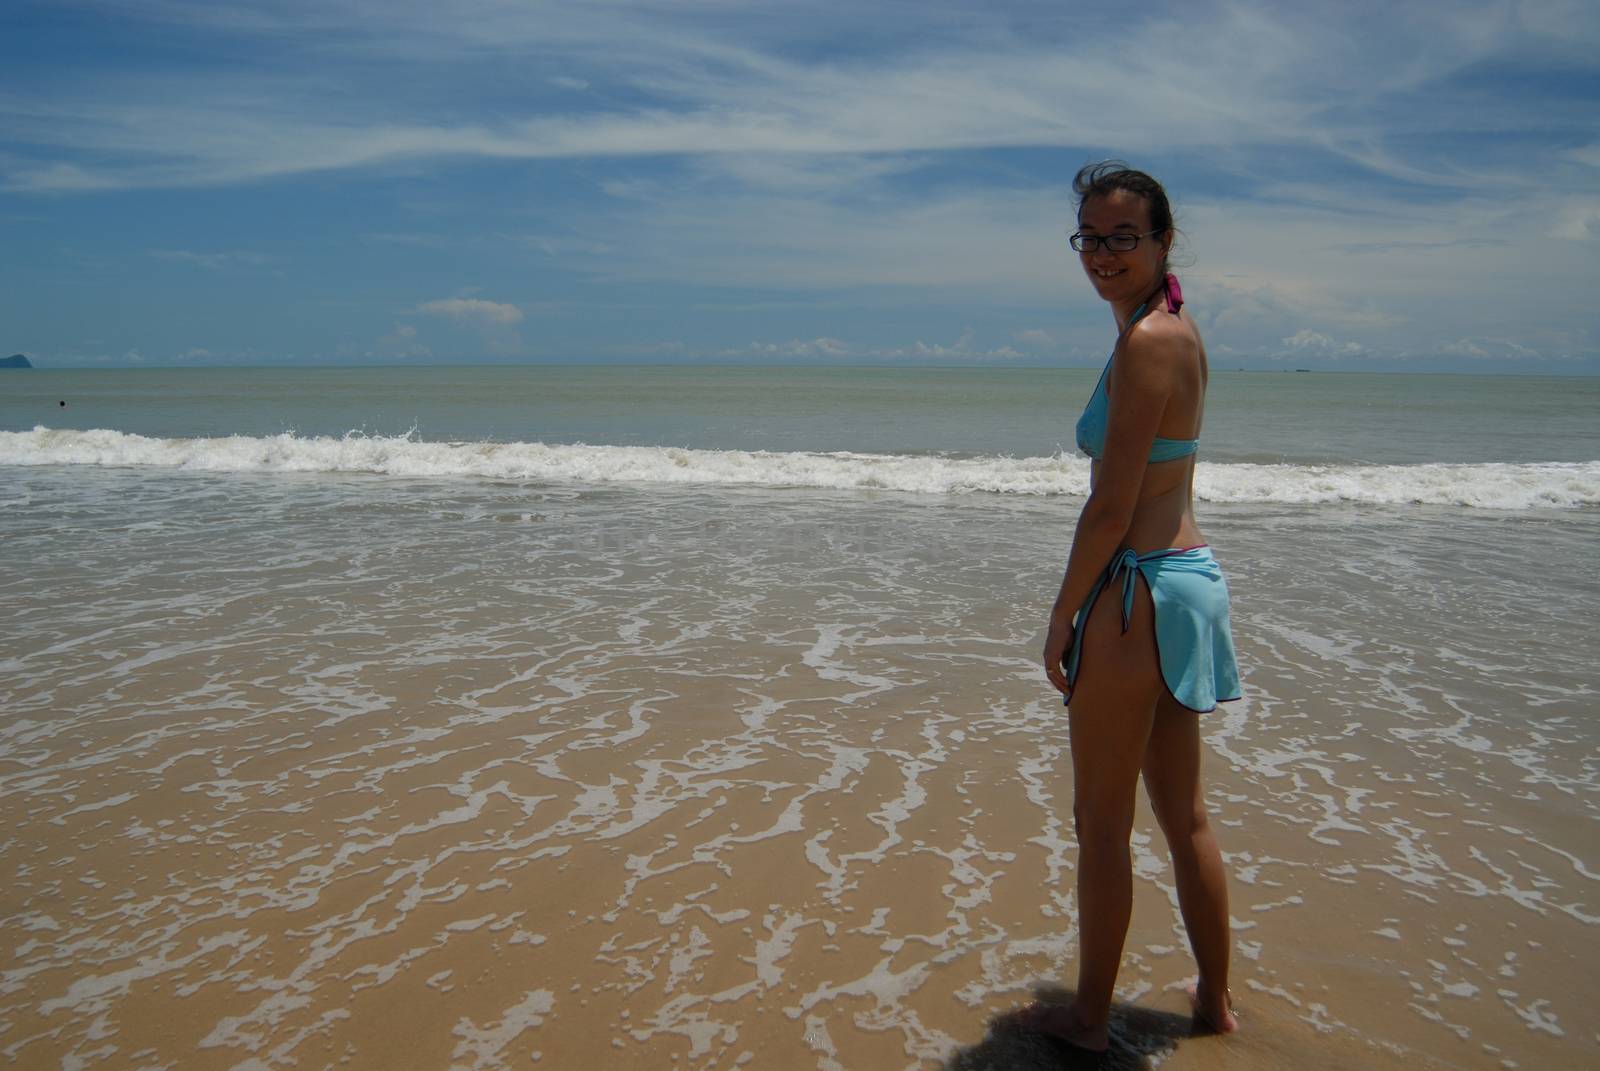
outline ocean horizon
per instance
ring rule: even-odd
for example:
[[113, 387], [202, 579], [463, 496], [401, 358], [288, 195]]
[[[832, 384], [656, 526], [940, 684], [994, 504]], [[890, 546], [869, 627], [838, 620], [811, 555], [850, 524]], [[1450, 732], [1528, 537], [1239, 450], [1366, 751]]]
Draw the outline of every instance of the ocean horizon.
[[[388, 358], [369, 359], [306, 357], [289, 357], [243, 360], [146, 360], [130, 363], [108, 359], [34, 363], [27, 368], [9, 368], [0, 371], [124, 372], [187, 370], [437, 369], [503, 367], [645, 367], [782, 369], [817, 368], [925, 371], [950, 370], [1018, 370], [1099, 368], [1104, 358], [1066, 359], [1051, 354], [1025, 360], [931, 360], [925, 363], [897, 358], [851, 358], [834, 360], [787, 358], [779, 360], [747, 356], [681, 358], [583, 355], [568, 358], [519, 356], [502, 358], [486, 356], [423, 360]], [[1476, 378], [1582, 379], [1600, 377], [1600, 369], [1586, 368], [1561, 371], [1559, 362], [1543, 362], [1537, 372], [1495, 366], [1480, 371], [1466, 368], [1414, 367], [1408, 364], [1397, 368], [1392, 360], [1373, 360], [1370, 367], [1295, 365], [1286, 360], [1282, 365], [1246, 367], [1213, 360], [1211, 373], [1354, 375], [1453, 376]]]

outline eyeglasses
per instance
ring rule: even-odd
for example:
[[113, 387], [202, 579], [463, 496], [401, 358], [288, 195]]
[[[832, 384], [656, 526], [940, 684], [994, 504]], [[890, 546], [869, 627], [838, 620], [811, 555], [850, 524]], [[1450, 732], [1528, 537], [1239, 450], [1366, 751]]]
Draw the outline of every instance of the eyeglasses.
[[1108, 251], [1119, 252], [1127, 252], [1135, 249], [1141, 238], [1161, 233], [1160, 229], [1140, 234], [1118, 233], [1103, 236], [1087, 235], [1080, 232], [1071, 235], [1069, 241], [1073, 249], [1082, 253], [1094, 253], [1102, 244]]

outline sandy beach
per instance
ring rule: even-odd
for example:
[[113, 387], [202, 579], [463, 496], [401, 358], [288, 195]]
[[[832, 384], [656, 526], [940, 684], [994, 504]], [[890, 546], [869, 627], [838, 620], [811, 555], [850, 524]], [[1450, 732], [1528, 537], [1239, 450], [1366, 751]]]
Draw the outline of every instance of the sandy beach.
[[[1269, 551], [1289, 537], [1305, 548], [1326, 520], [1305, 511], [1213, 510], [1212, 537], [1232, 578], [1247, 697], [1207, 717], [1211, 798], [1230, 872], [1240, 1035], [1191, 1038], [1182, 988], [1192, 977], [1160, 838], [1146, 812], [1136, 831], [1136, 896], [1112, 1057], [1086, 1063], [1008, 1024], [1004, 1012], [1074, 980], [1073, 845], [1064, 717], [1033, 664], [1058, 535], [1053, 507], [881, 496], [654, 494], [476, 486], [432, 487], [422, 509], [374, 481], [309, 482], [174, 475], [101, 509], [89, 478], [68, 484], [38, 475], [31, 526], [12, 523], [11, 540], [32, 566], [8, 571], [0, 811], [6, 830], [0, 1050], [13, 1067], [918, 1068], [1584, 1067], [1595, 1053], [1593, 951], [1593, 691], [1563, 666], [1584, 656], [1584, 637], [1511, 647], [1491, 666], [1478, 649], [1593, 591], [1518, 586], [1485, 560], [1482, 581], [1444, 589], [1429, 579], [1450, 553], [1415, 526], [1372, 524], [1344, 553], [1367, 556], [1363, 586]], [[1577, 556], [1589, 534], [1551, 529], [1505, 555]], [[1449, 644], [1413, 632], [1435, 617], [1482, 623]], [[77, 518], [66, 540], [49, 514]], [[1515, 695], [1521, 721], [1498, 717]]]

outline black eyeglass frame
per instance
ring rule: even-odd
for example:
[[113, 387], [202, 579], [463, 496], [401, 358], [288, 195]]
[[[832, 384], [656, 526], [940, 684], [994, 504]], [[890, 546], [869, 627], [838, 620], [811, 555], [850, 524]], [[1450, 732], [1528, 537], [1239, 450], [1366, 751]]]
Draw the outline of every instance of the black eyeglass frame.
[[1074, 250], [1081, 253], [1094, 253], [1103, 243], [1110, 252], [1129, 252], [1136, 249], [1140, 239], [1165, 232], [1158, 229], [1141, 234], [1117, 233], [1106, 235], [1086, 235], [1081, 232], [1076, 232], [1069, 236], [1069, 243]]

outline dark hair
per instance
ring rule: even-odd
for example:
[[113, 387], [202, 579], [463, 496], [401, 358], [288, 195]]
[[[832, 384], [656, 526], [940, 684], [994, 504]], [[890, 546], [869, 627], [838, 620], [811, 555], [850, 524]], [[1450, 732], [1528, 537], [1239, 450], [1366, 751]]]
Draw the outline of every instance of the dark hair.
[[[1116, 160], [1106, 160], [1086, 165], [1078, 171], [1073, 181], [1073, 189], [1077, 197], [1075, 211], [1080, 212], [1084, 203], [1090, 198], [1121, 191], [1143, 198], [1147, 202], [1152, 230], [1163, 234], [1176, 231], [1168, 197], [1162, 185], [1149, 174], [1129, 167], [1126, 163]], [[1168, 267], [1163, 259], [1163, 272]]]

